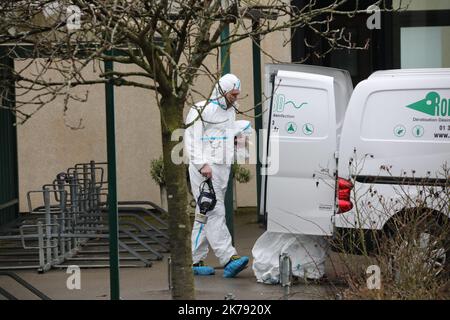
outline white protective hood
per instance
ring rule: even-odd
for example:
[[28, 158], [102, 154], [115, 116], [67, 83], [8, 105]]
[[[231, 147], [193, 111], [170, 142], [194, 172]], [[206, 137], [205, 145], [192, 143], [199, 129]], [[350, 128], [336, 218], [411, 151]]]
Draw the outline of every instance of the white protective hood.
[[[241, 90], [241, 83], [239, 79], [235, 75], [231, 74], [226, 74], [220, 78], [218, 82], [215, 86], [213, 90], [212, 94], [209, 100], [215, 102], [217, 102], [220, 107], [225, 110], [227, 109], [227, 105], [224, 96], [224, 94], [234, 89]], [[236, 108], [239, 106], [235, 102], [234, 107]]]

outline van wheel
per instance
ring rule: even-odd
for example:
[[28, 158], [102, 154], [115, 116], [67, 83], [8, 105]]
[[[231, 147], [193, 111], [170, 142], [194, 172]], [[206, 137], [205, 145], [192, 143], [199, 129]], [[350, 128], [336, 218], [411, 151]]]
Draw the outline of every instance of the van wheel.
[[414, 266], [420, 266], [421, 271], [433, 277], [442, 276], [448, 276], [450, 269], [450, 263], [449, 259], [450, 255], [450, 226], [449, 219], [439, 213], [429, 210], [412, 210], [412, 211], [397, 215], [389, 224], [390, 244], [386, 247], [389, 251], [388, 256], [388, 267], [395, 280], [399, 281], [406, 267], [414, 268]]

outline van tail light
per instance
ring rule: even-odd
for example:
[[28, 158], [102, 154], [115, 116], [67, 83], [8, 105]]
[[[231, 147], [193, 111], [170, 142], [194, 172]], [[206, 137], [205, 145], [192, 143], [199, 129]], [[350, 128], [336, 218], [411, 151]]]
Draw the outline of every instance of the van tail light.
[[344, 213], [351, 210], [353, 208], [353, 204], [350, 200], [350, 194], [353, 187], [353, 184], [348, 180], [342, 178], [338, 178], [337, 186], [338, 205], [339, 209], [338, 213]]
[[341, 200], [350, 201], [350, 189], [345, 189], [347, 190], [338, 190], [338, 199]]
[[338, 200], [339, 211], [338, 212], [339, 214], [344, 213], [351, 210], [353, 207], [353, 205], [351, 201], [342, 200]]

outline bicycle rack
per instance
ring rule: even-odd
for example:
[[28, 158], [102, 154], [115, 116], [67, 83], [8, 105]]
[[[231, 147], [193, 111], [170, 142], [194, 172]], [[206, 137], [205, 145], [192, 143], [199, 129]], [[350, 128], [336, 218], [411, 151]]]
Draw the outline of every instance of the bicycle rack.
[[[40, 274], [54, 268], [66, 268], [75, 262], [82, 268], [87, 267], [95, 268], [102, 267], [109, 268], [109, 252], [109, 233], [106, 200], [108, 194], [106, 176], [107, 163], [91, 161], [87, 163], [79, 163], [56, 175], [52, 183], [43, 185], [40, 190], [32, 190], [27, 193], [28, 213], [22, 213], [14, 223], [0, 229], [0, 270], [36, 269]], [[169, 252], [167, 228], [167, 212], [150, 201], [118, 201], [119, 225], [119, 253], [121, 267], [150, 267], [153, 261], [161, 260], [163, 252]], [[33, 198], [42, 195], [42, 202], [34, 206]]]

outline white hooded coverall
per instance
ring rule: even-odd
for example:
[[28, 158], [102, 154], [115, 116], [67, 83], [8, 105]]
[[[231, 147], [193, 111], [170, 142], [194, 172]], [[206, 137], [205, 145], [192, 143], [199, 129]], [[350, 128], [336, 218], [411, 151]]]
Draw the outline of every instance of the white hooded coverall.
[[[221, 78], [216, 86], [210, 99], [198, 103], [190, 109], [186, 119], [186, 125], [194, 123], [186, 129], [184, 140], [189, 163], [189, 173], [192, 191], [195, 201], [199, 195], [199, 186], [206, 178], [200, 173], [200, 169], [207, 163], [212, 169], [212, 183], [216, 194], [217, 202], [215, 208], [207, 214], [208, 219], [206, 224], [202, 224], [196, 221], [194, 223], [191, 240], [192, 246], [193, 264], [198, 263], [206, 258], [210, 245], [222, 266], [226, 264], [233, 255], [238, 255], [232, 244], [232, 238], [226, 225], [224, 200], [229, 178], [231, 165], [234, 158], [234, 136], [238, 133], [235, 126], [235, 111], [234, 107], [228, 108], [223, 94], [234, 89], [241, 89], [239, 79], [230, 73]], [[199, 212], [198, 205], [195, 213]]]

